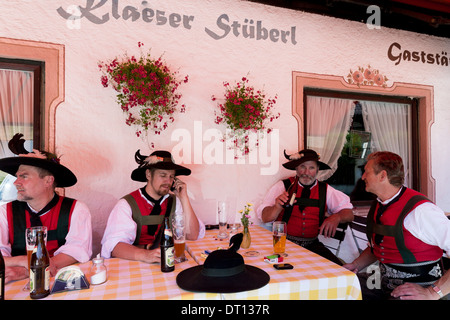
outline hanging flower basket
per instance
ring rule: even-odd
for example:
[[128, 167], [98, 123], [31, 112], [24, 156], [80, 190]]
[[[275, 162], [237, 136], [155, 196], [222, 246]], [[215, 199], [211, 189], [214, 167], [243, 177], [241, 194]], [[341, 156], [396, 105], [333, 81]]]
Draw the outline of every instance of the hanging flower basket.
[[[256, 90], [251, 86], [248, 85], [249, 80], [245, 77], [232, 88], [228, 82], [224, 82], [225, 91], [224, 96], [224, 103], [218, 104], [218, 110], [215, 111], [215, 124], [225, 123], [228, 129], [224, 136], [223, 141], [230, 139], [232, 143], [230, 148], [238, 149], [242, 156], [247, 154], [251, 151], [253, 147], [257, 147], [259, 143], [259, 139], [261, 135], [273, 131], [267, 124], [278, 118], [281, 114], [273, 115], [271, 110], [276, 102], [277, 96], [273, 99], [267, 98], [261, 90]], [[253, 146], [249, 135], [254, 134]], [[211, 96], [213, 101], [217, 100], [215, 96]], [[235, 153], [236, 159], [239, 155]]]
[[[160, 56], [158, 59], [153, 59], [149, 53], [143, 54], [141, 50], [141, 56], [139, 57], [125, 55], [108, 62], [99, 62], [98, 67], [103, 73], [101, 80], [102, 85], [105, 87], [111, 86], [117, 93], [117, 102], [127, 117], [125, 121], [128, 126], [136, 125], [136, 134], [138, 136], [151, 132], [158, 135], [169, 126], [167, 124], [174, 122], [174, 117], [181, 95], [177, 90], [181, 82], [188, 83], [188, 76], [182, 81], [177, 79], [178, 72], [172, 72]], [[179, 110], [182, 113], [186, 112], [184, 103]], [[144, 44], [138, 41], [138, 47], [141, 48]], [[153, 141], [151, 144], [154, 147]]]

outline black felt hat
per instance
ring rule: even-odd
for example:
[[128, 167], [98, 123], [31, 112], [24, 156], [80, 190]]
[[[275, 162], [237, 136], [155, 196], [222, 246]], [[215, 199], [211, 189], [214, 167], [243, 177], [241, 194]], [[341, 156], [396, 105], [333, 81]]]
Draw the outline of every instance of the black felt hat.
[[328, 165], [320, 161], [319, 162], [320, 157], [318, 153], [317, 153], [313, 150], [309, 149], [305, 149], [291, 155], [287, 155], [285, 150], [284, 155], [287, 160], [289, 160], [289, 162], [283, 164], [283, 167], [290, 170], [296, 170], [297, 166], [307, 161], [316, 161], [320, 170], [326, 170], [331, 169]]
[[12, 152], [19, 156], [0, 159], [0, 170], [15, 176], [20, 165], [25, 165], [37, 167], [47, 170], [55, 177], [56, 185], [58, 187], [69, 187], [75, 185], [77, 181], [76, 177], [70, 169], [60, 164], [60, 159], [55, 155], [51, 153], [34, 149], [33, 152], [28, 152], [23, 145], [25, 141], [22, 134], [18, 133], [9, 141], [8, 146]]
[[182, 271], [177, 276], [176, 281], [179, 287], [188, 291], [218, 293], [233, 293], [258, 289], [266, 285], [270, 280], [270, 276], [263, 270], [253, 266], [245, 264], [242, 256], [236, 252], [239, 247], [242, 240], [242, 234], [237, 234], [232, 239], [236, 237], [240, 238], [239, 244], [233, 246], [227, 250], [217, 250], [210, 253], [206, 259], [203, 265], [192, 267]]
[[135, 154], [135, 160], [140, 166], [132, 172], [131, 177], [133, 181], [147, 182], [146, 173], [145, 175], [146, 170], [152, 168], [166, 170], [175, 170], [175, 175], [191, 175], [191, 170], [185, 167], [175, 164], [174, 160], [170, 152], [166, 151], [155, 151], [149, 156], [144, 156], [140, 154], [140, 149]]

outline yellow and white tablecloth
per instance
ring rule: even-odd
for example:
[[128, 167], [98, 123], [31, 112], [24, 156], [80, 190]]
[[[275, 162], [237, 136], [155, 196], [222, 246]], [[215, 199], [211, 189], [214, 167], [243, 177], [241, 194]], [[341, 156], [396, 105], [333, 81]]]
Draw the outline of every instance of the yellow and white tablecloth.
[[[223, 299], [285, 299], [320, 300], [341, 299], [356, 300], [361, 299], [360, 285], [356, 274], [321, 257], [289, 241], [286, 241], [286, 251], [288, 255], [283, 262], [292, 264], [295, 269], [287, 270], [277, 270], [270, 264], [264, 261], [265, 256], [273, 254], [273, 242], [271, 232], [259, 226], [250, 226], [251, 246], [247, 249], [242, 248], [238, 251], [244, 258], [245, 263], [265, 270], [270, 276], [270, 283], [258, 290], [229, 294], [222, 294]], [[189, 252], [199, 264], [203, 264], [205, 257], [204, 250], [212, 251], [221, 248], [228, 248], [228, 240], [218, 240], [216, 236], [219, 230], [208, 230], [204, 239], [200, 241], [188, 241], [187, 244]], [[260, 255], [253, 257], [245, 255], [248, 252], [257, 251]]]
[[[175, 265], [175, 272], [165, 273], [161, 273], [159, 264], [149, 264], [141, 262], [114, 258], [104, 260], [108, 271], [108, 281], [99, 285], [90, 285], [89, 289], [78, 290], [61, 292], [50, 295], [42, 300], [132, 300], [155, 299], [163, 300], [174, 299], [207, 299], [214, 298], [218, 295], [212, 295], [200, 293], [193, 293], [185, 291], [179, 288], [176, 283], [176, 277], [179, 272], [186, 268], [198, 265], [190, 256], [188, 261]], [[23, 290], [28, 280], [22, 280], [7, 284], [5, 288], [5, 295], [7, 300], [17, 300], [30, 299], [29, 292]], [[92, 263], [88, 262], [83, 264], [78, 265], [89, 279], [88, 274]], [[53, 286], [54, 277], [51, 280], [51, 286]]]
[[[361, 295], [359, 283], [355, 274], [315, 254], [288, 241], [286, 243], [286, 251], [288, 255], [285, 261], [294, 265], [294, 270], [277, 270], [271, 265], [263, 261], [263, 257], [272, 253], [272, 237], [270, 232], [258, 226], [252, 226], [250, 230], [252, 238], [252, 246], [248, 249], [241, 248], [238, 252], [244, 256], [245, 263], [259, 267], [270, 274], [270, 283], [257, 290], [231, 294], [221, 294], [189, 292], [178, 287], [175, 280], [178, 273], [187, 268], [203, 263], [205, 259], [202, 253], [205, 249], [212, 251], [220, 247], [224, 248], [228, 247], [228, 240], [220, 241], [216, 239], [218, 230], [211, 230], [207, 231], [205, 238], [197, 241], [187, 241], [188, 261], [175, 265], [175, 272], [161, 273], [159, 264], [151, 264], [114, 258], [105, 260], [105, 264], [108, 270], [108, 281], [99, 285], [90, 285], [89, 289], [62, 292], [49, 295], [45, 300], [137, 300], [150, 299], [165, 300], [244, 299], [325, 299], [361, 299]], [[22, 280], [6, 284], [5, 289], [5, 299], [10, 300], [17, 300], [30, 299], [29, 292], [23, 290], [28, 280]], [[88, 278], [91, 262], [78, 265]], [[248, 257], [244, 254], [248, 251], [258, 251], [259, 255], [255, 257]], [[50, 280], [52, 287], [54, 279]]]

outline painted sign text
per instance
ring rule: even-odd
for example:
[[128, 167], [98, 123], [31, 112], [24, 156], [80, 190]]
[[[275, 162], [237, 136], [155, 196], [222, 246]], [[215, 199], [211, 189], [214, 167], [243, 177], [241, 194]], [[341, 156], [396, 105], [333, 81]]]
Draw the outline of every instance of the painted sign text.
[[[63, 18], [67, 20], [67, 27], [71, 29], [81, 29], [81, 21], [84, 19], [92, 23], [100, 25], [108, 22], [112, 20], [121, 20], [135, 22], [140, 21], [158, 26], [169, 26], [173, 28], [183, 28], [191, 31], [195, 18], [193, 15], [187, 15], [174, 12], [170, 12], [148, 7], [148, 1], [142, 1], [140, 7], [129, 5], [120, 6], [120, 0], [86, 0], [86, 4], [84, 7], [79, 5], [72, 5], [65, 9], [60, 7], [55, 11]], [[236, 20], [230, 21], [230, 17], [226, 14], [222, 14], [217, 18], [215, 27], [204, 27], [205, 33], [213, 39], [218, 40], [231, 36], [240, 37], [247, 39], [262, 40], [267, 40], [276, 43], [282, 43], [296, 45], [296, 27], [293, 26], [287, 29], [272, 28], [263, 24], [264, 21], [246, 18], [241, 21]]]

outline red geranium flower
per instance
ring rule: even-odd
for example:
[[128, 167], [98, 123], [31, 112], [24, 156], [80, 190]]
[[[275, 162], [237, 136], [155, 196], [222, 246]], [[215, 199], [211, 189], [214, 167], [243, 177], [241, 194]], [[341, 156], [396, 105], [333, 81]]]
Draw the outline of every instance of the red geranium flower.
[[[98, 67], [104, 73], [101, 77], [101, 82], [104, 87], [112, 86], [117, 92], [117, 101], [121, 108], [127, 115], [126, 125], [137, 125], [136, 136], [141, 136], [143, 132], [146, 133], [151, 130], [154, 134], [159, 134], [168, 127], [168, 123], [173, 121], [173, 115], [177, 108], [181, 95], [177, 91], [180, 84], [188, 82], [188, 75], [182, 80], [177, 79], [178, 72], [172, 72], [161, 58], [153, 59], [148, 52], [146, 55], [141, 53], [140, 57], [129, 57], [125, 54], [122, 58], [116, 58], [109, 63], [99, 62]], [[179, 112], [185, 112], [185, 105], [181, 105]], [[144, 43], [138, 42], [138, 47], [142, 47]]]
[[[267, 121], [271, 122], [276, 119], [279, 118], [280, 114], [274, 115], [270, 112], [276, 102], [277, 96], [273, 99], [266, 99], [261, 90], [255, 90], [252, 86], [248, 86], [249, 78], [243, 77], [241, 81], [236, 83], [235, 87], [231, 87], [228, 82], [224, 82], [225, 91], [224, 95], [225, 101], [217, 106], [219, 110], [215, 111], [216, 116], [214, 122], [217, 124], [225, 123], [231, 131], [224, 135], [224, 140], [229, 139], [233, 142], [234, 148], [240, 150], [241, 154], [245, 155], [249, 153], [253, 146], [249, 146], [249, 136], [251, 132], [258, 133], [270, 133], [272, 129], [267, 126]], [[259, 137], [256, 135], [255, 147], [259, 144]], [[216, 97], [212, 95], [212, 101], [216, 101]]]

